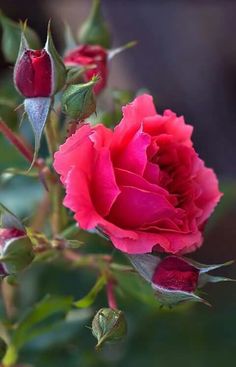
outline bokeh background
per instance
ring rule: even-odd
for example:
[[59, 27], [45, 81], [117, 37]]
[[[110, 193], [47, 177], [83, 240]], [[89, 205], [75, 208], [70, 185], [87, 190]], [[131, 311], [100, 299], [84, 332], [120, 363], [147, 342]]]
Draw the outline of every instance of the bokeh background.
[[[204, 246], [194, 255], [196, 259], [207, 263], [222, 262], [236, 258], [236, 69], [236, 2], [232, 0], [145, 0], [102, 0], [103, 10], [111, 27], [115, 47], [137, 39], [139, 46], [120, 55], [112, 61], [109, 86], [130, 90], [147, 89], [154, 95], [159, 112], [169, 108], [185, 116], [186, 121], [194, 126], [194, 144], [200, 155], [218, 174], [224, 196], [207, 228]], [[128, 285], [124, 280], [119, 297], [120, 307], [125, 310], [129, 326], [129, 332], [125, 342], [115, 346], [110, 346], [100, 353], [94, 352], [94, 340], [88, 327], [93, 310], [84, 313], [84, 318], [72, 322], [69, 329], [63, 328], [47, 334], [28, 345], [22, 353], [22, 360], [37, 366], [97, 367], [102, 366], [126, 367], [161, 366], [218, 367], [235, 365], [236, 356], [236, 284], [223, 284], [206, 287], [206, 297], [213, 304], [212, 309], [202, 305], [179, 307], [172, 310], [160, 310], [149, 296], [146, 288], [132, 276]], [[89, 0], [20, 0], [0, 0], [0, 8], [9, 16], [16, 20], [28, 18], [30, 24], [44, 40], [48, 18], [52, 18], [54, 35], [59, 49], [63, 50], [63, 20], [67, 21], [75, 33], [88, 12], [91, 4]], [[46, 293], [61, 294], [71, 294], [78, 298], [82, 296], [94, 281], [93, 275], [46, 264], [24, 274], [18, 300], [19, 308], [23, 311]], [[17, 214], [24, 215], [26, 200], [30, 211], [33, 207], [42, 194], [42, 188], [31, 181], [13, 180], [1, 184], [0, 199]], [[0, 169], [22, 163], [13, 150], [1, 139], [0, 156]], [[11, 72], [11, 68], [1, 56], [1, 69], [0, 90], [5, 85], [5, 72]], [[224, 275], [236, 278], [236, 265], [222, 271]], [[102, 294], [98, 302], [102, 307], [106, 302]]]

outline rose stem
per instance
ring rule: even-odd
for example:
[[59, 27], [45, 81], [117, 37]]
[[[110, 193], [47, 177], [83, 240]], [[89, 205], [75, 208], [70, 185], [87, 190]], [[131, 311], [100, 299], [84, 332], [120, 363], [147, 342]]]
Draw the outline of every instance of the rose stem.
[[[33, 153], [32, 151], [26, 144], [22, 139], [22, 138], [13, 132], [6, 124], [3, 120], [0, 120], [0, 132], [12, 143], [25, 159], [31, 163], [33, 160]], [[34, 163], [37, 165], [37, 162]]]
[[[62, 187], [56, 175], [54, 173], [54, 177], [56, 178], [55, 182], [49, 184], [49, 191], [51, 202], [51, 208], [52, 206], [51, 214], [51, 224], [52, 234], [55, 236], [62, 230], [66, 223], [65, 209], [62, 204], [62, 198], [63, 194]], [[52, 162], [54, 158], [54, 154], [57, 150], [59, 145], [58, 120], [56, 113], [51, 112], [46, 123], [45, 130], [44, 129], [48, 147], [48, 149]]]
[[114, 287], [115, 289], [115, 281], [113, 279], [109, 279], [107, 284], [106, 287], [107, 298], [109, 307], [113, 309], [117, 309], [117, 304], [115, 296]]

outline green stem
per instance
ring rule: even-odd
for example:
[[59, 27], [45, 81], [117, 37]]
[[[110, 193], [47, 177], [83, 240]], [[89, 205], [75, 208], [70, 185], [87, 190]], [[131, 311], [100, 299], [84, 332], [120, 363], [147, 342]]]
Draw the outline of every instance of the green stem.
[[54, 153], [57, 151], [59, 143], [58, 132], [58, 121], [57, 117], [55, 113], [51, 112], [45, 126], [45, 132], [48, 148], [51, 157], [53, 160]]
[[79, 233], [79, 229], [77, 225], [75, 224], [74, 224], [70, 226], [60, 233], [60, 237], [62, 237], [67, 239], [71, 239], [75, 237]]
[[[55, 178], [55, 182], [48, 182], [49, 191], [49, 195], [51, 202], [51, 226], [53, 235], [57, 235], [62, 230], [66, 223], [65, 209], [62, 204], [63, 192], [62, 186], [56, 174], [52, 174]], [[49, 152], [52, 162], [54, 158], [54, 154], [57, 150], [59, 145], [59, 136], [58, 119], [56, 114], [52, 111], [50, 114], [45, 127], [45, 134], [47, 142]]]

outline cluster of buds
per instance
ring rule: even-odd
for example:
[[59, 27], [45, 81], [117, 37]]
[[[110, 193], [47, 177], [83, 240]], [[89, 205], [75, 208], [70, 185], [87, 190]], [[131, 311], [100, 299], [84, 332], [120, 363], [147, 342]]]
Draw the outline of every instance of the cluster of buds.
[[224, 281], [229, 281], [232, 280], [224, 277], [210, 275], [208, 272], [221, 267], [232, 263], [231, 261], [223, 264], [211, 265], [205, 265], [186, 258], [171, 255], [167, 256], [162, 259], [160, 257], [149, 254], [142, 255], [129, 255], [130, 261], [138, 272], [146, 281], [150, 283], [156, 295], [159, 302], [163, 305], [172, 306], [181, 302], [188, 301], [202, 302], [208, 305], [210, 304], [197, 294], [197, 290], [209, 282], [213, 282], [214, 283]]

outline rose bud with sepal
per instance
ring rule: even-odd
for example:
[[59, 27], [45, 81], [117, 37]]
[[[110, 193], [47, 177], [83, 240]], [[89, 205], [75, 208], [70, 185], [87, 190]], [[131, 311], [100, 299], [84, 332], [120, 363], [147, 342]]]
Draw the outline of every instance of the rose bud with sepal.
[[66, 70], [62, 60], [56, 50], [51, 36], [50, 23], [49, 23], [46, 42], [44, 48], [41, 50], [34, 50], [30, 49], [23, 31], [22, 33], [21, 42], [17, 60], [14, 69], [14, 83], [17, 90], [25, 97], [24, 104], [25, 111], [27, 114], [35, 135], [35, 150], [34, 159], [31, 165], [32, 166], [34, 162], [40, 146], [40, 142], [42, 133], [49, 114], [52, 102], [52, 98], [57, 92], [61, 90], [65, 83], [66, 77]]
[[17, 59], [14, 69], [14, 82], [17, 89], [25, 98], [48, 97], [52, 96], [60, 90], [65, 85], [66, 70], [62, 60], [56, 50], [53, 42], [49, 24], [46, 43], [43, 49], [37, 50], [30, 49], [23, 31], [22, 33], [21, 42]]
[[30, 240], [26, 234], [26, 230], [18, 218], [1, 204], [0, 207], [1, 220], [0, 237], [0, 276], [4, 276], [17, 273], [22, 270], [29, 265], [32, 261], [34, 257], [32, 244]]
[[120, 341], [126, 335], [127, 331], [127, 324], [123, 312], [117, 309], [105, 308], [101, 308], [96, 314], [92, 322], [92, 334], [96, 337], [98, 342], [95, 349], [100, 349], [105, 342], [113, 342]]
[[162, 259], [160, 257], [149, 254], [145, 254], [143, 255], [130, 255], [128, 256], [131, 262], [140, 275], [147, 281], [150, 283], [156, 295], [159, 302], [164, 305], [171, 306], [175, 305], [181, 302], [188, 301], [202, 302], [209, 305], [209, 303], [196, 294], [197, 290], [208, 282], [232, 281], [229, 279], [224, 277], [208, 275], [209, 270], [210, 271], [232, 263], [231, 261], [224, 264], [210, 265], [204, 265], [183, 257], [175, 256], [167, 256]]

